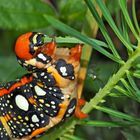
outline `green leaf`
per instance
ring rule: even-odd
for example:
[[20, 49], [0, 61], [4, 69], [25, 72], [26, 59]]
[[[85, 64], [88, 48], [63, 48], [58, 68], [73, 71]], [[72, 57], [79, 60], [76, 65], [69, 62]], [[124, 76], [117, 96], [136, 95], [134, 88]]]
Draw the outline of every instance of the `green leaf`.
[[81, 125], [91, 126], [96, 127], [128, 127], [134, 125], [136, 125], [136, 123], [127, 122], [123, 121], [122, 122], [112, 121], [101, 121], [95, 120], [93, 121], [89, 120], [87, 121], [83, 121], [82, 120]]
[[120, 78], [121, 83], [122, 83], [129, 93], [133, 93], [134, 91], [127, 81], [126, 80], [122, 78], [121, 80]]
[[102, 0], [98, 0], [95, 2], [97, 2], [101, 10], [104, 17], [114, 32], [121, 41], [130, 52], [133, 52], [132, 46], [129, 46], [131, 45], [127, 42], [118, 29], [109, 12], [107, 8]]
[[50, 15], [54, 15], [54, 12], [50, 5], [41, 1], [42, 0], [9, 0], [0, 0], [0, 18], [1, 16], [0, 23], [0, 27], [4, 29], [10, 29], [15, 30], [19, 29], [24, 30], [42, 28], [48, 26], [48, 24], [43, 15], [46, 14]]
[[96, 10], [96, 9], [90, 0], [85, 0], [85, 1], [93, 16], [98, 24], [99, 27], [101, 31], [109, 46], [108, 48], [110, 48], [114, 55], [115, 56], [120, 59], [120, 57], [111, 39], [109, 36], [109, 35], [105, 26], [97, 11]]
[[120, 97], [118, 98], [123, 97], [126, 96], [122, 94], [117, 92], [112, 92], [108, 95], [114, 98], [117, 98]]
[[[109, 11], [111, 14], [112, 15], [118, 12], [119, 12], [120, 8], [118, 2], [118, 0], [112, 0], [114, 1], [110, 0], [107, 0], [106, 3], [106, 5], [109, 10]], [[114, 5], [115, 5], [115, 6], [114, 7]]]
[[[115, 89], [126, 96], [131, 97], [132, 95], [133, 94], [129, 95], [131, 94], [127, 91], [125, 91], [127, 90], [118, 85], [117, 85], [113, 88]], [[116, 94], [118, 94], [117, 92]]]
[[122, 31], [121, 31], [123, 36], [129, 44], [131, 46], [134, 48], [131, 43], [129, 36], [129, 29], [123, 14], [121, 12], [121, 21], [122, 27]]
[[126, 80], [122, 79], [121, 80], [121, 81], [126, 88], [128, 90], [124, 90], [124, 91], [126, 94], [125, 95], [130, 97], [134, 99], [139, 102], [140, 102], [140, 91], [134, 80], [130, 74], [130, 73], [128, 70], [126, 73], [127, 78], [129, 82], [129, 84]]
[[71, 22], [75, 22], [80, 21], [80, 22], [86, 19], [84, 18], [86, 17], [84, 17], [86, 13], [86, 9], [87, 9], [84, 3], [85, 2], [83, 2], [80, 0], [68, 0], [63, 2], [65, 3], [61, 6], [60, 11], [60, 18], [63, 20], [67, 21], [71, 23]]
[[128, 70], [126, 73], [127, 75], [127, 79], [128, 77], [129, 82], [135, 91], [139, 91], [139, 90], [134, 80], [130, 74], [130, 72]]
[[[58, 37], [54, 37], [55, 41], [59, 44], [66, 44], [64, 43], [69, 44], [84, 44], [84, 42], [76, 38], [67, 36], [65, 37], [60, 37], [62, 36]], [[103, 47], [108, 48], [107, 44], [102, 41], [94, 39], [91, 38], [91, 40], [95, 42], [98, 46], [102, 46]], [[44, 42], [51, 42], [52, 41], [52, 37], [50, 37], [46, 36], [44, 40], [46, 41]]]
[[86, 21], [85, 15], [86, 15], [87, 8], [85, 4], [80, 0], [59, 0], [61, 1], [57, 2], [58, 5], [59, 19], [70, 26], [71, 26], [76, 29], [79, 30], [81, 30]]
[[8, 57], [0, 57], [0, 82], [8, 82], [17, 78], [21, 76], [26, 73], [25, 69], [23, 68], [18, 64], [15, 56], [10, 56]]
[[96, 106], [93, 107], [98, 110], [99, 110], [108, 114], [111, 116], [113, 116], [117, 118], [119, 118], [125, 120], [132, 121], [133, 122], [137, 122], [140, 126], [140, 119], [139, 118], [128, 115], [128, 114], [117, 111], [114, 110], [106, 107]]
[[114, 61], [119, 63], [123, 63], [123, 61], [117, 58], [111, 54], [103, 48], [99, 46], [98, 47], [98, 43], [97, 45], [96, 42], [92, 40], [88, 37], [84, 35], [83, 35], [79, 32], [67, 25], [59, 21], [51, 16], [46, 16], [46, 15], [44, 16], [49, 23], [56, 28], [66, 33], [79, 39], [85, 43], [89, 44], [90, 45], [96, 50], [103, 54]]
[[136, 15], [135, 1], [136, 0], [132, 0], [132, 14], [135, 26], [139, 34], [140, 34], [140, 29]]
[[140, 77], [140, 71], [138, 70], [137, 70], [131, 74], [133, 75], [133, 76], [139, 79]]
[[131, 20], [129, 15], [128, 12], [126, 4], [126, 0], [119, 0], [119, 3], [122, 11], [125, 19], [132, 32], [138, 41], [139, 39], [139, 37], [132, 23], [132, 20]]
[[[132, 99], [137, 100], [135, 101], [140, 102], [140, 90], [139, 89], [135, 90], [134, 88], [134, 91], [130, 85], [127, 85], [129, 84], [124, 81], [123, 82], [125, 83], [123, 83], [126, 89], [125, 89], [118, 85], [117, 85], [113, 88], [115, 89], [119, 92]], [[119, 93], [116, 93], [116, 95], [119, 95]]]

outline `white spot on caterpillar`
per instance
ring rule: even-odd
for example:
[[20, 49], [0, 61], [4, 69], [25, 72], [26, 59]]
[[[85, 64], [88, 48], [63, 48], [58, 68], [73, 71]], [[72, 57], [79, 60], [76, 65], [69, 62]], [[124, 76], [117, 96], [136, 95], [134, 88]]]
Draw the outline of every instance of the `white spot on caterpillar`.
[[21, 136], [23, 136], [23, 134], [21, 133], [18, 134]]
[[34, 125], [32, 124], [29, 125], [32, 127], [34, 127]]
[[44, 55], [40, 53], [39, 55], [38, 53], [38, 57], [44, 61], [46, 61], [47, 60], [45, 56]]
[[50, 103], [54, 105], [56, 103], [54, 101], [50, 101], [52, 102]]
[[38, 96], [42, 96], [46, 95], [46, 92], [39, 87], [40, 86], [35, 86], [35, 88], [34, 88], [36, 93]]
[[66, 117], [69, 117], [70, 115], [71, 114], [67, 114]]
[[66, 67], [60, 67], [60, 70], [63, 76], [67, 76], [66, 69]]
[[74, 111], [75, 107], [74, 107], [70, 109], [68, 111], [69, 115], [70, 114]]
[[53, 105], [52, 108], [55, 109], [57, 107]]
[[31, 129], [30, 128], [27, 129], [29, 133], [30, 131], [31, 133]]
[[42, 71], [41, 76], [44, 76], [46, 74], [43, 72]]
[[21, 95], [17, 95], [15, 98], [15, 102], [17, 106], [21, 109], [25, 111], [28, 111], [29, 108], [29, 104], [26, 98], [25, 97]]
[[25, 130], [26, 129], [22, 128], [22, 131], [25, 132]]
[[32, 117], [32, 122], [35, 122], [33, 123], [39, 122], [39, 120], [37, 116], [37, 115], [34, 114]]
[[44, 76], [44, 79], [47, 79], [47, 76]]

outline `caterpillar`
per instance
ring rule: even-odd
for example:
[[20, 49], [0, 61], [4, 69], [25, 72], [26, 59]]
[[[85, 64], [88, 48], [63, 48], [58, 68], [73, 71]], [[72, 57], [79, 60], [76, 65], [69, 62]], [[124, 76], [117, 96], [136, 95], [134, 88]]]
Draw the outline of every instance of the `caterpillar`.
[[[71, 48], [58, 48], [56, 43], [54, 39], [49, 43], [45, 43], [44, 40], [45, 35], [42, 33], [33, 32], [29, 32], [22, 35], [16, 40], [15, 47], [15, 53], [19, 64], [29, 72], [18, 79], [4, 84], [0, 84], [0, 140], [8, 140], [12, 139], [15, 140], [21, 139], [28, 140], [32, 139], [41, 134], [60, 123], [61, 121], [66, 119], [73, 115], [74, 113], [81, 118], [86, 117], [86, 114], [82, 113], [78, 107], [77, 88], [77, 79], [80, 67], [80, 61], [82, 50], [82, 45], [78, 44]], [[80, 104], [84, 104], [84, 101], [80, 103]]]

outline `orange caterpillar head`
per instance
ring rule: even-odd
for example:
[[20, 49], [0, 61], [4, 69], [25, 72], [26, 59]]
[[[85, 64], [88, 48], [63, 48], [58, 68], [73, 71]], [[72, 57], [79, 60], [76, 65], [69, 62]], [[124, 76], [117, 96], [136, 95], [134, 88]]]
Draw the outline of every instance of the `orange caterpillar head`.
[[41, 33], [33, 32], [28, 32], [28, 33], [21, 35], [17, 40], [15, 46], [15, 51], [18, 61], [21, 66], [25, 68], [29, 71], [33, 71], [37, 68], [42, 68], [46, 66], [47, 64], [51, 62], [53, 57], [54, 57], [55, 50], [56, 48], [56, 44], [54, 40], [53, 41], [48, 43], [44, 42], [44, 39], [45, 35]]
[[33, 32], [28, 32], [28, 33], [21, 35], [17, 40], [15, 46], [15, 52], [18, 58], [26, 60], [32, 59], [34, 54], [38, 48], [39, 49], [44, 43], [44, 39], [45, 35], [41, 33]]

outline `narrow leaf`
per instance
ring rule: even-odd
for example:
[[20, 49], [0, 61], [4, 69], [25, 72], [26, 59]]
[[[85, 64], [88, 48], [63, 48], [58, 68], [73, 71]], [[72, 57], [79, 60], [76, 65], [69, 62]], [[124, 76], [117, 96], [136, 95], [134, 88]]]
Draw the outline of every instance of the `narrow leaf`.
[[128, 26], [125, 19], [123, 14], [121, 12], [121, 16], [122, 30], [122, 34], [126, 40], [129, 44], [129, 45], [133, 47], [131, 44], [129, 36], [129, 33]]
[[127, 77], [129, 81], [129, 82], [135, 91], [139, 91], [139, 90], [134, 80], [130, 74], [130, 72], [128, 70], [127, 73], [126, 72], [127, 76]]
[[125, 19], [127, 23], [134, 35], [137, 39], [138, 41], [139, 39], [137, 32], [136, 32], [134, 27], [132, 23], [132, 20], [131, 20], [129, 15], [128, 12], [126, 4], [126, 0], [119, 0], [119, 3], [122, 11]]
[[[60, 43], [65, 44], [65, 43], [68, 44], [84, 44], [84, 42], [76, 38], [67, 36], [65, 37], [54, 37], [55, 41], [59, 44], [62, 44]], [[107, 44], [102, 41], [90, 38], [91, 40], [95, 42], [98, 46], [102, 46], [103, 47], [108, 48]], [[45, 38], [45, 42], [49, 42], [52, 41], [52, 37], [50, 37], [46, 36]]]
[[135, 2], [137, 1], [133, 0], [132, 1], [132, 14], [135, 26], [140, 36], [140, 29], [136, 15], [136, 11]]
[[85, 1], [93, 16], [98, 24], [99, 27], [101, 31], [109, 46], [109, 47], [113, 53], [116, 57], [120, 58], [120, 57], [111, 39], [109, 36], [109, 35], [105, 26], [97, 11], [96, 10], [96, 9], [90, 0], [85, 0]]
[[132, 73], [133, 76], [139, 79], [140, 77], [140, 71], [136, 71]]
[[115, 89], [126, 96], [131, 97], [130, 93], [120, 86], [118, 85], [117, 85], [113, 88]]
[[124, 122], [110, 121], [100, 121], [94, 120], [96, 121], [88, 121], [90, 120], [81, 122], [82, 125], [90, 126], [99, 127], [128, 127], [134, 125], [136, 125], [136, 123], [126, 122], [122, 121]]
[[112, 92], [108, 95], [115, 98], [121, 97], [125, 96], [123, 94], [116, 92]]
[[122, 78], [121, 80], [120, 78], [120, 80], [129, 93], [133, 93], [134, 91], [126, 80]]
[[95, 109], [99, 110], [108, 114], [117, 118], [118, 118], [130, 121], [134, 121], [140, 124], [140, 119], [129, 115], [118, 111], [116, 111], [112, 109], [106, 107], [94, 106]]
[[49, 23], [56, 28], [66, 33], [79, 39], [85, 43], [89, 44], [90, 45], [96, 50], [103, 54], [114, 61], [119, 63], [123, 63], [123, 61], [117, 58], [111, 54], [103, 48], [99, 46], [98, 47], [98, 43], [97, 45], [96, 42], [87, 37], [88, 36], [83, 35], [79, 32], [63, 23], [59, 21], [51, 16], [46, 16], [46, 15], [44, 16]]
[[102, 0], [97, 0], [97, 2], [99, 6], [102, 11], [103, 15], [110, 26], [114, 32], [121, 41], [130, 52], [133, 52], [133, 49], [132, 48], [122, 35], [117, 27], [114, 22], [107, 8]]

